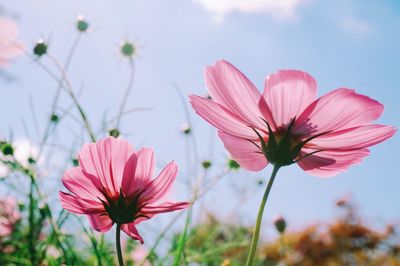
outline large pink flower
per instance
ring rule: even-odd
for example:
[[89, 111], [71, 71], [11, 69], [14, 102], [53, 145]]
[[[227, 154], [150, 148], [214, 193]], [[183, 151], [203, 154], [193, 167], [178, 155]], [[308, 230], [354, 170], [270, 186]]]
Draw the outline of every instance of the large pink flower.
[[368, 147], [384, 141], [393, 135], [396, 130], [392, 127], [370, 123], [379, 118], [383, 111], [383, 105], [368, 97], [357, 93], [353, 90], [345, 88], [339, 88], [321, 97], [316, 100], [317, 86], [315, 80], [305, 72], [293, 70], [282, 70], [275, 74], [269, 75], [265, 80], [265, 89], [263, 95], [259, 92], [249, 79], [231, 64], [225, 61], [219, 61], [214, 65], [205, 69], [205, 82], [212, 99], [191, 95], [190, 99], [193, 107], [200, 116], [218, 129], [218, 133], [228, 151], [235, 160], [244, 168], [253, 171], [258, 171], [262, 169], [270, 162], [282, 166], [297, 162], [301, 168], [312, 175], [321, 176], [333, 176], [345, 170], [350, 166], [359, 162], [369, 154]]
[[15, 22], [11, 20], [4, 18], [0, 18], [0, 65], [6, 65], [11, 60], [15, 57], [21, 55], [23, 46], [15, 40], [18, 34], [18, 28]]
[[79, 214], [86, 214], [93, 228], [100, 232], [107, 232], [114, 223], [120, 224], [123, 231], [134, 239], [144, 243], [136, 228], [137, 224], [152, 217], [156, 214], [184, 209], [188, 206], [187, 202], [170, 203], [170, 202], [158, 203], [171, 187], [177, 174], [177, 165], [171, 161], [160, 173], [157, 178], [153, 179], [155, 164], [155, 158], [152, 149], [143, 148], [135, 152], [130, 144], [124, 140], [109, 137], [92, 144], [85, 144], [78, 155], [79, 167], [72, 168], [66, 171], [62, 179], [63, 184], [72, 194], [60, 191], [59, 194], [63, 208], [71, 212]]

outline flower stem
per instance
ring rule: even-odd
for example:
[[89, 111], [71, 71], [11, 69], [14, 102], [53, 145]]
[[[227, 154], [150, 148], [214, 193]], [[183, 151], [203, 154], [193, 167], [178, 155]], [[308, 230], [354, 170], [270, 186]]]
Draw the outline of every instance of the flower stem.
[[259, 209], [255, 228], [249, 252], [246, 263], [246, 266], [250, 266], [253, 265], [253, 262], [256, 250], [259, 237], [261, 224], [264, 210], [273, 182], [280, 167], [280, 165], [275, 164], [271, 176], [266, 189], [263, 196]]
[[124, 266], [123, 258], [122, 255], [120, 239], [120, 226], [122, 225], [118, 224], [117, 223], [116, 234], [116, 242], [117, 254], [118, 258], [119, 266]]

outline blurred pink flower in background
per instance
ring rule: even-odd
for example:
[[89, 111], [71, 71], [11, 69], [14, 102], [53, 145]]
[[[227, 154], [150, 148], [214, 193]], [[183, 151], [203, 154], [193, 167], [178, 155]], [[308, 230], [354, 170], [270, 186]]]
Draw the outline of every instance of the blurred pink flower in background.
[[16, 41], [18, 33], [18, 28], [15, 22], [11, 20], [6, 18], [0, 17], [0, 67], [6, 65], [14, 58], [22, 54], [23, 52], [23, 45], [19, 42]]
[[0, 237], [4, 237], [10, 235], [14, 229], [14, 227], [16, 223], [21, 217], [18, 208], [18, 204], [15, 198], [11, 197], [5, 197], [7, 198], [0, 199]]
[[151, 263], [145, 259], [147, 258], [149, 252], [147, 248], [143, 246], [136, 246], [134, 250], [130, 253], [131, 258], [134, 263], [134, 265], [151, 266]]
[[[317, 86], [316, 81], [307, 73], [294, 70], [282, 70], [266, 77], [264, 93], [260, 93], [248, 78], [228, 62], [222, 60], [205, 70], [205, 82], [212, 99], [191, 95], [190, 98], [192, 106], [201, 117], [218, 129], [218, 133], [226, 148], [234, 159], [247, 170], [256, 171], [263, 169], [268, 163], [267, 158], [271, 158], [271, 162], [282, 166], [297, 162], [302, 169], [313, 175], [325, 177], [335, 175], [345, 170], [350, 166], [359, 162], [370, 153], [368, 147], [379, 143], [391, 137], [397, 131], [393, 127], [369, 123], [380, 117], [384, 108], [382, 104], [366, 96], [357, 93], [353, 90], [345, 88], [339, 88], [321, 97], [316, 100]], [[272, 146], [279, 146], [274, 151]], [[267, 144], [263, 150], [262, 143]], [[282, 144], [284, 139], [286, 145]]]
[[178, 169], [174, 162], [170, 162], [155, 179], [151, 179], [154, 174], [155, 166], [155, 157], [152, 149], [143, 148], [135, 152], [130, 144], [124, 140], [109, 137], [92, 144], [85, 144], [78, 155], [79, 166], [66, 171], [62, 179], [63, 184], [72, 194], [59, 191], [59, 194], [63, 208], [71, 212], [79, 214], [86, 214], [93, 228], [100, 232], [107, 232], [114, 223], [120, 224], [123, 231], [134, 239], [144, 243], [135, 226], [143, 221], [151, 218], [156, 214], [184, 209], [190, 204], [186, 202], [171, 203], [171, 202], [158, 203], [167, 193], [171, 187], [176, 177]]

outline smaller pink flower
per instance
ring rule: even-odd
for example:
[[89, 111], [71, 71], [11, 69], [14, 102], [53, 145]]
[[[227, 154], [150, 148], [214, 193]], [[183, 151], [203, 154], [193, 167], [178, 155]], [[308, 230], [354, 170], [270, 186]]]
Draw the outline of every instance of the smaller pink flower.
[[188, 206], [189, 202], [168, 202], [158, 203], [165, 196], [171, 187], [176, 177], [178, 169], [174, 162], [170, 162], [160, 173], [157, 178], [153, 179], [155, 164], [153, 149], [143, 148], [138, 151], [134, 151], [131, 145], [125, 140], [108, 137], [92, 144], [85, 144], [78, 154], [79, 166], [66, 171], [61, 181], [71, 193], [59, 192], [62, 207], [70, 212], [87, 215], [92, 227], [97, 231], [102, 232], [108, 231], [114, 223], [120, 224], [123, 231], [134, 239], [144, 243], [135, 226], [143, 221], [151, 218], [156, 214], [184, 209]]
[[18, 204], [15, 198], [11, 197], [8, 197], [4, 199], [0, 199], [0, 237], [4, 237], [10, 235], [14, 229], [15, 224], [19, 221], [21, 217], [19, 212], [18, 209]]
[[22, 54], [23, 45], [15, 40], [18, 34], [18, 29], [17, 25], [14, 21], [4, 18], [0, 18], [0, 66], [6, 65], [14, 58]]

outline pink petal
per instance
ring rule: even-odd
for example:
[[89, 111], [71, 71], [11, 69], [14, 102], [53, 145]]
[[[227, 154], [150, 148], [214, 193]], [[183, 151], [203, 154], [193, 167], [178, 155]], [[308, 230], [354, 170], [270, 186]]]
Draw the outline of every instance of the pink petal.
[[78, 155], [79, 163], [83, 171], [99, 178], [104, 188], [111, 197], [118, 195], [122, 181], [125, 164], [133, 153], [133, 149], [127, 141], [110, 137], [109, 137], [92, 144], [85, 144]]
[[63, 208], [71, 212], [79, 214], [90, 214], [104, 212], [104, 207], [102, 203], [100, 201], [86, 200], [70, 194], [60, 191], [59, 194], [60, 200]]
[[244, 138], [248, 138], [253, 137], [254, 133], [251, 129], [249, 123], [244, 122], [237, 116], [222, 106], [216, 103], [212, 100], [207, 99], [193, 95], [189, 95], [190, 102], [195, 111], [199, 115], [205, 120], [220, 130], [224, 131], [232, 135]]
[[[266, 167], [268, 163], [264, 155], [265, 154], [258, 153], [259, 149], [252, 143], [248, 140], [232, 136], [223, 132], [219, 131], [218, 134], [223, 142], [225, 147], [229, 152], [233, 159], [238, 162], [240, 166], [250, 171], [259, 171]], [[257, 141], [256, 142], [261, 146], [261, 142]]]
[[89, 200], [93, 200], [97, 201], [99, 199], [105, 200], [102, 191], [101, 193], [102, 186], [98, 178], [87, 173], [83, 173], [80, 167], [71, 168], [66, 170], [62, 178], [62, 182], [65, 187], [74, 194], [78, 196], [83, 199]]
[[265, 90], [263, 95], [266, 103], [269, 107], [272, 113], [276, 126], [283, 126], [288, 124], [293, 117], [298, 117], [301, 113], [316, 97], [316, 82], [310, 75], [302, 71], [288, 70], [282, 70], [274, 74], [267, 76], [265, 83]]
[[170, 162], [160, 173], [157, 178], [154, 179], [146, 185], [145, 191], [143, 193], [140, 198], [140, 200], [143, 204], [145, 202], [150, 203], [155, 202], [160, 199], [167, 194], [173, 183], [177, 175], [178, 168], [175, 162]]
[[[304, 158], [297, 163], [303, 170], [312, 175], [322, 177], [330, 177], [338, 174], [345, 171], [352, 165], [360, 163], [365, 156], [369, 155], [368, 149], [362, 149], [358, 150], [333, 150], [323, 151], [316, 154]], [[309, 149], [303, 148], [301, 154], [303, 156], [315, 150]]]
[[311, 143], [322, 149], [359, 149], [364, 148], [375, 145], [391, 137], [396, 131], [396, 129], [390, 126], [376, 125], [366, 125], [337, 131], [315, 138]]
[[141, 209], [141, 213], [142, 213], [147, 216], [153, 216], [160, 213], [173, 212], [171, 211], [181, 210], [186, 208], [191, 204], [188, 202], [176, 202], [178, 203], [165, 202], [165, 203], [155, 206], [149, 206], [147, 205]]
[[128, 160], [125, 168], [124, 175], [122, 183], [122, 189], [125, 195], [129, 196], [138, 191], [138, 189], [142, 189], [146, 184], [150, 182], [152, 176], [153, 176], [156, 162], [153, 150], [148, 148], [143, 148], [138, 151], [137, 155], [131, 155], [136, 157], [136, 159]]
[[112, 227], [113, 223], [112, 221], [106, 213], [104, 212], [105, 213], [87, 215], [88, 218], [91, 225], [93, 229], [99, 232], [105, 232], [109, 230]]
[[263, 126], [263, 121], [259, 118], [262, 117], [261, 113], [258, 108], [258, 104], [261, 97], [261, 94], [247, 77], [230, 63], [221, 59], [213, 66], [205, 68], [205, 79], [206, 85], [214, 101], [233, 113], [237, 114], [243, 122], [244, 120], [249, 124], [259, 127]]
[[19, 31], [18, 28], [17, 24], [12, 20], [11, 20], [4, 18], [0, 18], [0, 37], [1, 41], [10, 41], [14, 40], [17, 36]]
[[142, 238], [137, 230], [137, 229], [133, 223], [130, 223], [126, 224], [122, 224], [121, 226], [121, 230], [123, 230], [127, 235], [136, 240], [140, 241], [141, 244], [145, 243], [144, 242], [143, 238]]
[[366, 96], [360, 94], [356, 94], [354, 90], [341, 88], [333, 91], [321, 97], [307, 107], [299, 118], [296, 124], [295, 131], [300, 133], [307, 134], [311, 133], [316, 134], [333, 130], [337, 131], [340, 130], [360, 126], [377, 119], [383, 111], [383, 105], [376, 101]]

